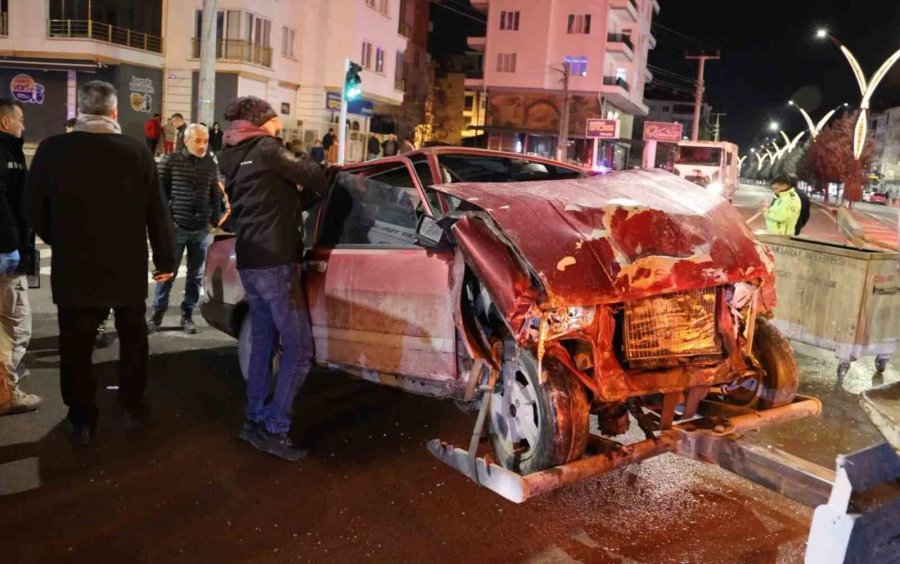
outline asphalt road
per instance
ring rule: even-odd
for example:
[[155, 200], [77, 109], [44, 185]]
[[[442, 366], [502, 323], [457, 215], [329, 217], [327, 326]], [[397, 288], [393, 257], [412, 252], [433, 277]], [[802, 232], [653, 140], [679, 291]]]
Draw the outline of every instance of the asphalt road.
[[[0, 418], [0, 538], [6, 539], [2, 562], [405, 562], [802, 563], [812, 511], [719, 468], [666, 455], [517, 506], [477, 487], [435, 460], [424, 447], [434, 437], [464, 444], [475, 420], [452, 403], [414, 396], [322, 369], [313, 373], [297, 400], [294, 437], [313, 448], [308, 459], [291, 464], [257, 452], [236, 438], [242, 418], [243, 393], [234, 340], [200, 323], [201, 334], [190, 337], [175, 328], [183, 280], [177, 280], [166, 330], [151, 337], [150, 383], [151, 425], [140, 434], [117, 428], [113, 403], [117, 346], [95, 353], [102, 416], [94, 446], [84, 449], [70, 443], [60, 397], [56, 317], [45, 276], [43, 289], [31, 292], [36, 331], [25, 362], [32, 372], [22, 388], [45, 396], [45, 405], [36, 413]], [[756, 438], [830, 467], [837, 454], [851, 452], [880, 440], [856, 404], [859, 392], [872, 384], [872, 359], [856, 362], [843, 383], [835, 381], [836, 361], [823, 352], [797, 346], [804, 392], [818, 394], [825, 402], [825, 417], [765, 431]], [[900, 363], [893, 362], [884, 378], [900, 380]]]

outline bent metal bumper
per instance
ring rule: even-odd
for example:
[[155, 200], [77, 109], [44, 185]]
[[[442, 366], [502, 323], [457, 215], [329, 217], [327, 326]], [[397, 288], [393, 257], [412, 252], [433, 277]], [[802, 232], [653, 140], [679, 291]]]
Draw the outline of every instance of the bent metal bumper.
[[594, 452], [578, 460], [524, 476], [480, 458], [475, 458], [467, 451], [436, 439], [426, 445], [431, 453], [448, 465], [464, 474], [477, 483], [514, 502], [521, 503], [528, 499], [629, 465], [665, 453], [672, 453], [718, 465], [806, 503], [817, 503], [831, 489], [830, 476], [814, 466], [803, 468], [803, 461], [792, 459], [793, 467], [783, 462], [792, 471], [786, 472], [781, 468], [773, 473], [771, 462], [768, 469], [751, 467], [747, 457], [735, 452], [736, 439], [738, 435], [774, 424], [820, 414], [821, 402], [815, 398], [799, 396], [791, 404], [761, 411], [741, 410], [715, 402], [702, 402], [700, 418], [686, 421], [660, 433], [654, 438], [623, 446], [596, 435], [590, 437]]

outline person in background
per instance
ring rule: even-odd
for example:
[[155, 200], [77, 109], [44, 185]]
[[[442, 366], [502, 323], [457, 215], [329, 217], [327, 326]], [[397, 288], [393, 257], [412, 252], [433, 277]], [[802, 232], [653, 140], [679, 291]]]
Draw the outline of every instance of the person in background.
[[171, 154], [174, 150], [175, 143], [178, 135], [178, 131], [173, 122], [172, 118], [168, 118], [166, 124], [162, 127], [164, 144], [163, 154], [166, 155]]
[[407, 153], [415, 150], [415, 146], [412, 141], [409, 137], [405, 137], [398, 153], [402, 154]]
[[325, 150], [321, 140], [317, 138], [315, 141], [314, 145], [311, 149], [309, 155], [311, 159], [319, 164], [323, 164], [325, 160]]
[[61, 392], [77, 444], [91, 445], [97, 422], [96, 382], [92, 367], [92, 352], [99, 324], [113, 307], [120, 345], [118, 367], [118, 397], [122, 428], [136, 428], [144, 422], [147, 412], [143, 399], [147, 381], [148, 341], [144, 317], [146, 310], [148, 238], [153, 251], [154, 279], [161, 282], [172, 278], [175, 267], [173, 225], [164, 200], [155, 161], [143, 143], [122, 134], [118, 119], [118, 99], [115, 87], [103, 81], [90, 81], [78, 89], [78, 116], [74, 132], [48, 137], [38, 147], [26, 185], [25, 210], [37, 234], [52, 247], [51, 280], [52, 298], [58, 309]]
[[184, 135], [187, 125], [182, 114], [180, 113], [174, 113], [172, 116], [172, 123], [176, 131], [176, 135], [174, 148], [174, 152], [181, 151], [184, 147]]
[[[322, 197], [328, 185], [325, 169], [304, 155], [297, 156], [287, 151], [276, 135], [283, 127], [276, 113], [266, 101], [253, 96], [236, 98], [225, 110], [225, 117], [233, 123], [223, 139], [225, 147], [220, 158], [221, 170], [226, 179], [226, 190], [231, 200], [236, 234], [235, 251], [238, 271], [249, 302], [252, 344], [247, 382], [247, 405], [244, 424], [239, 436], [259, 450], [287, 460], [298, 460], [306, 456], [306, 450], [296, 447], [288, 435], [291, 426], [294, 400], [305, 380], [311, 366], [313, 344], [307, 303], [303, 288], [301, 264], [303, 252], [302, 229], [302, 212], [316, 204]], [[284, 349], [273, 384], [271, 359], [278, 339]]]
[[[158, 164], [160, 180], [168, 202], [175, 228], [174, 253], [176, 268], [187, 251], [187, 270], [180, 326], [187, 334], [196, 334], [198, 330], [191, 316], [199, 304], [203, 268], [208, 248], [208, 236], [211, 228], [219, 225], [222, 218], [222, 193], [219, 186], [219, 173], [215, 158], [208, 152], [209, 130], [201, 124], [191, 124], [185, 130], [185, 148], [163, 158]], [[147, 324], [148, 332], [152, 333], [160, 329], [169, 304], [169, 298], [174, 279], [157, 283], [154, 294], [152, 315]]]
[[335, 136], [333, 128], [330, 128], [327, 134], [323, 138], [323, 145], [326, 155], [325, 159], [327, 163], [333, 164], [337, 163], [339, 151], [337, 137]]
[[154, 114], [153, 117], [147, 120], [144, 125], [144, 130], [147, 146], [151, 153], [155, 155], [158, 142], [162, 132], [161, 131], [160, 114]]
[[380, 142], [374, 133], [372, 133], [368, 141], [367, 147], [368, 159], [366, 160], [373, 160], [378, 158], [381, 148]]
[[20, 103], [4, 96], [0, 101], [0, 416], [34, 411], [43, 403], [39, 396], [25, 393], [19, 387], [20, 380], [29, 372], [21, 365], [32, 335], [32, 317], [28, 293], [27, 275], [34, 275], [35, 237], [25, 218], [22, 204], [26, 181], [27, 168], [23, 150], [24, 114]]
[[68, 119], [65, 123], [65, 131], [66, 133], [70, 133], [74, 128], [74, 127], [76, 120], [75, 118], [70, 118], [72, 119]]
[[780, 174], [770, 182], [775, 195], [771, 204], [765, 204], [762, 209], [766, 222], [767, 232], [773, 234], [794, 235], [801, 210], [801, 201], [786, 174]]
[[398, 145], [395, 133], [390, 135], [382, 144], [383, 155], [386, 157], [393, 156], [397, 155], [398, 151]]
[[222, 150], [223, 144], [223, 132], [219, 123], [220, 122], [214, 122], [209, 132], [209, 143], [210, 149], [214, 154], [218, 154]]
[[810, 217], [811, 206], [809, 198], [806, 192], [798, 188], [799, 180], [798, 175], [788, 172], [787, 177], [788, 182], [798, 195], [801, 203], [801, 209], [795, 229], [795, 236], [799, 236], [802, 229], [808, 222]]

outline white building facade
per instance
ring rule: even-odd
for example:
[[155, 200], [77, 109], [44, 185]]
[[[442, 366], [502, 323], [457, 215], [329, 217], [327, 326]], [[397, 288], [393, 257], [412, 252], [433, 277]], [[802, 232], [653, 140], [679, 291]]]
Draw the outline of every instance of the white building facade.
[[[653, 78], [647, 69], [648, 51], [656, 46], [650, 31], [653, 15], [660, 10], [657, 0], [546, 0], [542, 2], [523, 2], [515, 0], [473, 0], [473, 5], [487, 15], [487, 37], [469, 38], [469, 47], [484, 53], [484, 84], [467, 81], [469, 89], [487, 91], [486, 125], [489, 147], [552, 156], [556, 153], [563, 97], [560, 68], [566, 63], [570, 70], [568, 160], [622, 169], [627, 158], [628, 141], [631, 137], [634, 116], [646, 116], [648, 109], [643, 100], [644, 85]], [[605, 142], [601, 152], [594, 155], [592, 143], [586, 140], [586, 120], [593, 118], [617, 119], [620, 123], [620, 140]]]
[[[126, 133], [141, 138], [144, 122], [155, 112], [167, 117], [178, 111], [189, 120], [195, 119], [200, 61], [199, 41], [202, 0], [51, 0], [35, 2], [8, 2], [8, 10], [0, 15], [0, 95], [12, 95], [25, 103], [29, 122], [28, 141], [36, 141], [63, 130], [63, 122], [75, 114], [75, 93], [80, 83], [96, 78], [111, 81], [120, 90], [120, 118]], [[403, 101], [402, 67], [407, 38], [401, 34], [400, 0], [219, 0], [217, 14], [215, 120], [227, 126], [222, 114], [228, 102], [238, 96], [256, 95], [270, 102], [286, 124], [285, 137], [312, 142], [336, 124], [339, 105], [335, 105], [344, 81], [344, 61], [350, 59], [363, 65], [363, 98], [350, 106], [350, 129], [363, 133], [380, 113], [387, 115]], [[353, 147], [347, 157], [359, 156]]]
[[891, 193], [896, 197], [900, 197], [900, 107], [894, 107], [872, 116], [872, 134], [879, 148], [877, 162], [874, 168], [881, 176], [881, 187]]

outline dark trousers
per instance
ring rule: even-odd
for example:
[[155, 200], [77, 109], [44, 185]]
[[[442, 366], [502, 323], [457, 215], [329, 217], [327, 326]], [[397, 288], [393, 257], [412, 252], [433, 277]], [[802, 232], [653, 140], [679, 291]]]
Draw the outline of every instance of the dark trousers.
[[[92, 354], [99, 324], [109, 315], [109, 308], [76, 307], [59, 305], [58, 318], [60, 336], [61, 378], [61, 389], [64, 402], [69, 409], [67, 418], [76, 425], [93, 425], [98, 415], [96, 400], [96, 381], [93, 371]], [[137, 410], [141, 408], [147, 380], [148, 342], [145, 320], [146, 307], [143, 302], [138, 304], [114, 307], [115, 315], [115, 324], [120, 340], [120, 359], [118, 363], [118, 396], [123, 408]]]
[[[203, 268], [209, 245], [209, 233], [207, 229], [188, 231], [176, 225], [175, 234], [176, 245], [175, 250], [176, 265], [180, 265], [185, 251], [187, 252], [187, 272], [185, 282], [185, 292], [181, 307], [183, 313], [190, 315], [196, 308], [199, 302], [202, 284]], [[155, 288], [152, 308], [157, 312], [164, 312], [168, 309], [170, 292], [175, 279], [174, 277], [166, 283], [157, 283]]]
[[[247, 386], [247, 418], [256, 422], [264, 422], [268, 431], [274, 433], [288, 432], [291, 425], [293, 403], [309, 372], [313, 355], [313, 342], [307, 303], [301, 276], [301, 267], [298, 263], [263, 269], [240, 269], [239, 274], [249, 300], [252, 341]], [[280, 338], [283, 353], [275, 380], [274, 390], [267, 405], [272, 377], [272, 358]]]
[[151, 153], [155, 155], [156, 153], [156, 147], [158, 143], [158, 138], [152, 138], [146, 137], [146, 142], [149, 149]]

